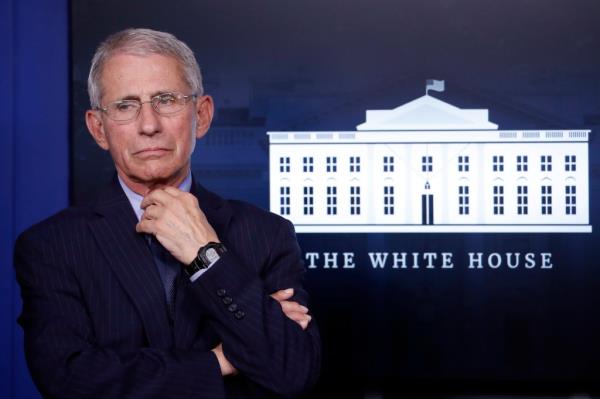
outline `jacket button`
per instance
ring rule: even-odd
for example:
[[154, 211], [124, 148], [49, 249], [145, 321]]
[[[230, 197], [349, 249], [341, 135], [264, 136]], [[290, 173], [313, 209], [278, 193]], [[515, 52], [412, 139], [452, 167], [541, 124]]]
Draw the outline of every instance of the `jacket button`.
[[222, 302], [226, 305], [230, 305], [233, 301], [233, 299], [231, 297], [227, 296], [222, 298]]
[[221, 288], [216, 291], [217, 296], [222, 297], [226, 294], [226, 290]]
[[233, 303], [232, 304], [228, 306], [228, 311], [233, 312], [235, 312], [236, 311], [238, 307], [237, 304]]
[[243, 310], [238, 310], [238, 311], [234, 313], [234, 317], [239, 320], [240, 320], [245, 317], [245, 312], [241, 311]]

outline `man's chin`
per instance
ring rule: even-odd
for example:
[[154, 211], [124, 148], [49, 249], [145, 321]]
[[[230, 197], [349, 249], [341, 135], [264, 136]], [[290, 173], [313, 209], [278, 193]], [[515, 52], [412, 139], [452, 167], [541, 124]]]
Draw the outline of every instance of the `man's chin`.
[[186, 177], [176, 171], [157, 171], [146, 171], [142, 173], [130, 175], [131, 180], [138, 184], [141, 184], [152, 189], [170, 185], [172, 186], [176, 186], [181, 183], [179, 180], [183, 180]]

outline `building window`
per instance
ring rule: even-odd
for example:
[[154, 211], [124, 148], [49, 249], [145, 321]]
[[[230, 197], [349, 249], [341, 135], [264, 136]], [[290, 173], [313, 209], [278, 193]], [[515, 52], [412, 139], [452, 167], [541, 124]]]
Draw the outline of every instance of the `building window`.
[[528, 187], [526, 186], [517, 186], [517, 213], [520, 215], [524, 215], [528, 214]]
[[552, 156], [548, 155], [542, 155], [541, 158], [541, 171], [544, 172], [548, 172], [552, 171]]
[[528, 168], [528, 156], [524, 155], [521, 155], [517, 156], [517, 171], [520, 172], [527, 172]]
[[280, 214], [283, 215], [289, 215], [290, 213], [290, 187], [288, 186], [284, 186], [280, 187]]
[[504, 156], [500, 155], [501, 156], [495, 155], [493, 157], [493, 171], [496, 172], [503, 172], [504, 170]]
[[358, 156], [354, 156], [350, 157], [350, 172], [360, 172], [360, 157]]
[[552, 186], [541, 186], [541, 210], [542, 215], [551, 215], [552, 213]]
[[337, 157], [333, 156], [328, 156], [326, 159], [326, 171], [329, 172], [337, 172]]
[[542, 186], [542, 215], [552, 215], [552, 186]]
[[425, 172], [432, 172], [432, 156], [422, 156], [422, 171]]
[[569, 215], [575, 215], [576, 213], [576, 186], [572, 185], [570, 186], [566, 186], [565, 189], [565, 194], [566, 214]]
[[360, 215], [361, 208], [360, 207], [360, 187], [358, 186], [351, 186], [350, 189], [350, 211], [351, 215]]
[[576, 171], [576, 156], [574, 155], [566, 155], [565, 158], [565, 171]]
[[280, 172], [283, 173], [290, 172], [290, 157], [280, 157]]
[[384, 156], [383, 159], [383, 172], [394, 172], [394, 157], [392, 156]]
[[309, 172], [309, 173], [313, 172], [314, 166], [314, 162], [313, 157], [303, 157], [303, 172]]
[[459, 214], [462, 215], [468, 215], [469, 213], [469, 187], [467, 186], [459, 186], [458, 189], [459, 189], [458, 193], [459, 197]]
[[469, 170], [469, 156], [459, 156], [458, 159], [458, 171], [461, 172], [468, 172]]
[[314, 190], [312, 186], [305, 186], [303, 190], [303, 201], [304, 205], [303, 210], [304, 215], [313, 215], [314, 213]]
[[504, 187], [502, 186], [494, 186], [493, 189], [493, 209], [494, 215], [503, 215], [504, 213]]
[[393, 215], [394, 213], [394, 187], [392, 186], [384, 186], [384, 214], [387, 215]]
[[330, 215], [336, 215], [337, 213], [337, 187], [333, 186], [328, 186], [327, 189], [327, 194], [326, 198], [327, 204], [327, 214]]

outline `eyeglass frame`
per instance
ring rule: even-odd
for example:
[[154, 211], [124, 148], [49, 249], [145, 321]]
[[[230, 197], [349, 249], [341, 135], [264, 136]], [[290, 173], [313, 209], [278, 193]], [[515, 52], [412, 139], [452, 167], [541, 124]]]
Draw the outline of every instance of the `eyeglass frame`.
[[[152, 106], [153, 111], [162, 116], [166, 116], [173, 115], [177, 113], [182, 111], [186, 104], [192, 99], [197, 99], [199, 95], [195, 93], [187, 95], [177, 92], [167, 92], [165, 93], [158, 94], [145, 101], [141, 101], [138, 99], [127, 99], [117, 100], [110, 103], [103, 107], [100, 106], [94, 107], [95, 110], [100, 111], [106, 114], [108, 118], [116, 122], [130, 122], [138, 118], [141, 111], [142, 105], [149, 102]], [[139, 104], [136, 114], [132, 117], [128, 119], [121, 120], [112, 118], [108, 111], [108, 107], [114, 104], [124, 103], [125, 102], [133, 102]], [[171, 113], [161, 113], [157, 108], [154, 103], [155, 99], [157, 99], [165, 95], [174, 95], [178, 99], [184, 99], [183, 107], [179, 110], [175, 111]]]

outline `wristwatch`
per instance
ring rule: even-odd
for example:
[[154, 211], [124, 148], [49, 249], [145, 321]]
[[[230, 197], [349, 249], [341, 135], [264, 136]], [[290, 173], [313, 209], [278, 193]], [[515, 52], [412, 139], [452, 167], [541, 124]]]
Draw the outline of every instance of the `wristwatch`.
[[206, 269], [220, 259], [222, 254], [228, 251], [225, 246], [221, 243], [214, 242], [210, 242], [199, 249], [198, 254], [190, 264], [184, 267], [185, 272], [191, 277], [196, 273], [201, 270]]

